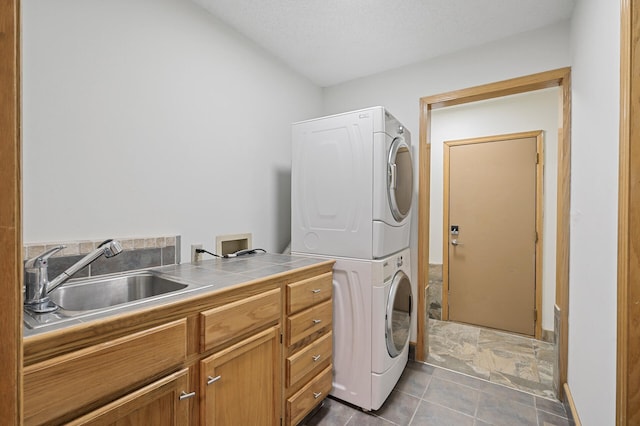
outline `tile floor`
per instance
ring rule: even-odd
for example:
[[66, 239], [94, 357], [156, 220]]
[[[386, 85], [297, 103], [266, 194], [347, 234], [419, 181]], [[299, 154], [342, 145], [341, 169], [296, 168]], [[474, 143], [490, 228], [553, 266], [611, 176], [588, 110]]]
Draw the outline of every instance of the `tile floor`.
[[542, 426], [567, 426], [575, 424], [567, 418], [564, 407], [561, 403], [439, 367], [410, 361], [394, 390], [382, 407], [378, 411], [364, 412], [358, 408], [331, 398], [325, 399], [324, 406], [301, 424], [308, 426], [318, 425], [329, 426], [389, 425], [460, 426], [502, 425], [509, 426], [529, 425]]
[[494, 330], [451, 322], [429, 319], [429, 354], [427, 363], [442, 367], [548, 398], [555, 398], [553, 387], [553, 372], [554, 344]]

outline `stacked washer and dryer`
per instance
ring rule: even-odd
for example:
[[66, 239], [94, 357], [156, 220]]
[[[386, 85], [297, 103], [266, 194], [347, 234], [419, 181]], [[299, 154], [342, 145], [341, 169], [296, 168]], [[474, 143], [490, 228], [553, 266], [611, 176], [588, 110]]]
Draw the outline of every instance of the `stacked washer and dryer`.
[[413, 302], [409, 248], [413, 177], [410, 134], [383, 106], [365, 109], [306, 121], [293, 124], [292, 179], [292, 230], [291, 253], [335, 259], [333, 284], [334, 316], [333, 360], [334, 370], [332, 395], [366, 410], [375, 410], [381, 407], [397, 382], [407, 362]]

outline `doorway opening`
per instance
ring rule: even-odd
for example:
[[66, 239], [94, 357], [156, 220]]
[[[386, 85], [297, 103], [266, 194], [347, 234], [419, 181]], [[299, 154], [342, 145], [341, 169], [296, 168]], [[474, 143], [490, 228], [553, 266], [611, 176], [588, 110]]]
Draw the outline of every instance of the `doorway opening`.
[[418, 235], [418, 327], [416, 347], [416, 360], [426, 361], [429, 350], [428, 310], [430, 234], [430, 194], [433, 189], [431, 183], [431, 155], [434, 148], [431, 144], [432, 118], [433, 111], [442, 108], [556, 87], [560, 88], [559, 93], [560, 116], [558, 134], [557, 199], [555, 205], [557, 213], [556, 220], [555, 249], [555, 290], [553, 323], [558, 348], [556, 362], [557, 397], [562, 398], [563, 387], [566, 382], [568, 297], [568, 287], [569, 267], [568, 263], [569, 239], [570, 162], [570, 67], [542, 73], [423, 98], [421, 99], [420, 122], [420, 169]]

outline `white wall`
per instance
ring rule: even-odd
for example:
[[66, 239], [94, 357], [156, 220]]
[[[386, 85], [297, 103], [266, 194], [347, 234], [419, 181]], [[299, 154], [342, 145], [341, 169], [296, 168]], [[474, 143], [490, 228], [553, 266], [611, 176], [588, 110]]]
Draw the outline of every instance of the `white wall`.
[[[422, 97], [564, 67], [570, 65], [569, 34], [569, 22], [564, 22], [555, 25], [449, 55], [413, 65], [334, 86], [324, 89], [324, 114], [336, 113], [376, 105], [384, 105], [411, 131], [414, 148], [414, 161], [417, 167], [417, 149], [419, 137], [419, 99]], [[417, 207], [413, 215], [411, 248], [412, 246], [412, 265], [417, 265]], [[417, 294], [417, 270], [414, 266], [412, 281], [414, 285], [414, 294]], [[412, 330], [412, 340], [416, 335], [416, 327], [414, 322]], [[416, 183], [416, 195], [418, 174], [415, 173]]]
[[543, 130], [544, 150], [543, 219], [542, 242], [543, 246], [542, 267], [542, 329], [554, 331], [556, 231], [557, 152], [560, 88], [552, 88], [543, 90], [435, 110], [432, 114], [431, 141], [430, 238], [430, 263], [442, 264], [443, 255], [443, 142], [453, 140], [539, 130]]
[[272, 251], [284, 249], [290, 237], [290, 123], [321, 114], [322, 90], [296, 74], [190, 1], [172, 0], [102, 1], [92, 0], [26, 0], [22, 2], [23, 61], [24, 243], [99, 238], [182, 234], [182, 259], [189, 262], [189, 244], [200, 243], [215, 250], [215, 235], [252, 232], [254, 245]]
[[572, 131], [570, 293], [569, 326], [569, 353], [568, 382], [583, 424], [588, 425], [614, 424], [616, 389], [616, 320], [618, 173], [619, 129], [620, 2], [608, 0], [576, 1], [571, 30], [572, 60]]

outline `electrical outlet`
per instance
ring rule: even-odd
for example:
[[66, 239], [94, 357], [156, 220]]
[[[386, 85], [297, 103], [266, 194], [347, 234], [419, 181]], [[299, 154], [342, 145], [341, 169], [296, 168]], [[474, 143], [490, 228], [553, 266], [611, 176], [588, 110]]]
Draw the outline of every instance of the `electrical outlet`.
[[192, 244], [191, 247], [191, 263], [201, 262], [202, 258], [202, 253], [198, 253], [197, 254], [196, 249], [202, 249], [203, 245], [201, 244]]

